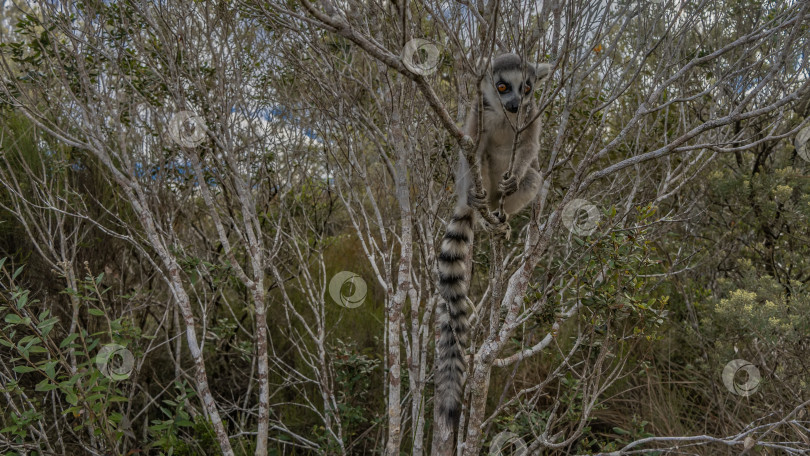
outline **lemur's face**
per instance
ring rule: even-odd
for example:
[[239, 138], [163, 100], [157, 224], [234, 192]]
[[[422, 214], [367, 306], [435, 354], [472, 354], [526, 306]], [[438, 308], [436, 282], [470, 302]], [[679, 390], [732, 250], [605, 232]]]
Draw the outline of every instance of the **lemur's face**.
[[503, 54], [494, 60], [490, 77], [484, 80], [484, 97], [487, 102], [488, 108], [498, 110], [500, 109], [494, 101], [498, 99], [505, 112], [513, 114], [517, 113], [520, 107], [530, 104], [533, 94], [533, 90], [548, 74], [549, 70], [548, 65], [523, 64], [519, 56], [512, 54]]

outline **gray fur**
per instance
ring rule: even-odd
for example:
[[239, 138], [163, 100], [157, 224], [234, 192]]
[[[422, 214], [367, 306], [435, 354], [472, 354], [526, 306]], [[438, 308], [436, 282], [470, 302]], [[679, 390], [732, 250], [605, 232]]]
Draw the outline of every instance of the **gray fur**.
[[[491, 73], [482, 80], [483, 105], [480, 140], [476, 155], [480, 165], [487, 206], [492, 211], [497, 211], [502, 192], [507, 194], [504, 200], [504, 214], [498, 214], [505, 220], [508, 216], [518, 212], [535, 198], [541, 183], [538, 158], [540, 123], [537, 119], [520, 133], [515, 149], [514, 170], [509, 176], [504, 176], [508, 171], [517, 129], [537, 115], [533, 100], [533, 93], [549, 72], [549, 66], [545, 64], [534, 65], [530, 64], [522, 65], [520, 57], [515, 54], [504, 54], [493, 60]], [[473, 106], [467, 119], [466, 132], [476, 138], [479, 106]], [[505, 82], [510, 89], [505, 93], [499, 93], [496, 87], [499, 82]], [[527, 81], [531, 87], [527, 94], [523, 89]]]
[[[517, 54], [503, 54], [493, 60], [489, 74], [482, 80], [483, 105], [480, 135], [477, 129], [479, 106], [472, 106], [465, 125], [465, 132], [475, 139], [481, 136], [475, 158], [480, 162], [485, 195], [474, 195], [469, 166], [462, 153], [456, 175], [457, 204], [441, 245], [438, 261], [439, 269], [439, 291], [443, 299], [437, 316], [439, 327], [438, 357], [434, 382], [436, 387], [435, 404], [440, 414], [456, 426], [460, 415], [464, 383], [466, 375], [465, 350], [467, 346], [469, 329], [467, 299], [472, 261], [472, 245], [476, 212], [473, 206], [484, 204], [492, 211], [497, 211], [501, 194], [505, 192], [504, 213], [497, 215], [504, 220], [519, 211], [534, 199], [540, 187], [539, 160], [539, 120], [535, 121], [519, 135], [515, 151], [514, 174], [503, 176], [508, 170], [517, 129], [535, 116], [533, 93], [549, 72], [548, 64], [524, 64]], [[499, 93], [496, 85], [502, 82], [510, 86], [504, 93]], [[527, 81], [531, 87], [526, 94], [523, 90]]]

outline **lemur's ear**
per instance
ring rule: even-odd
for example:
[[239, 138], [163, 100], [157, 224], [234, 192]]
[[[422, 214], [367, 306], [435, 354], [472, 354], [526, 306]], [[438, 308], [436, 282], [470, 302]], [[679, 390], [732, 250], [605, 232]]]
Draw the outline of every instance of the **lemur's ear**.
[[546, 63], [536, 64], [532, 65], [534, 69], [535, 73], [536, 80], [537, 82], [541, 81], [547, 77], [548, 77], [551, 69], [550, 65]]

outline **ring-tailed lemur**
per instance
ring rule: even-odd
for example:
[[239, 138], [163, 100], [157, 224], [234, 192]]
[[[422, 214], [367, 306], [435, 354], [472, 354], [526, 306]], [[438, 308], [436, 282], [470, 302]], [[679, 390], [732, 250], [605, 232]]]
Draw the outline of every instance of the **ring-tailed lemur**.
[[[510, 215], [516, 213], [535, 198], [541, 183], [538, 154], [539, 144], [539, 121], [535, 119], [517, 138], [512, 172], [508, 169], [516, 139], [516, 131], [525, 123], [535, 118], [536, 114], [533, 102], [533, 89], [549, 74], [549, 64], [533, 65], [525, 62], [516, 54], [503, 54], [493, 60], [489, 74], [481, 81], [482, 105], [480, 135], [478, 131], [479, 109], [477, 104], [470, 109], [465, 126], [465, 133], [475, 139], [480, 136], [476, 157], [480, 164], [484, 189], [484, 195], [475, 195], [468, 164], [462, 152], [456, 176], [456, 196], [458, 200], [441, 245], [438, 258], [439, 274], [439, 292], [444, 301], [439, 310], [439, 342], [437, 368], [435, 375], [436, 394], [435, 402], [441, 416], [446, 416], [456, 427], [460, 413], [464, 383], [466, 372], [464, 351], [468, 343], [469, 324], [466, 299], [469, 286], [473, 232], [476, 209], [484, 205], [503, 221]], [[498, 212], [500, 199], [504, 195], [503, 214]]]

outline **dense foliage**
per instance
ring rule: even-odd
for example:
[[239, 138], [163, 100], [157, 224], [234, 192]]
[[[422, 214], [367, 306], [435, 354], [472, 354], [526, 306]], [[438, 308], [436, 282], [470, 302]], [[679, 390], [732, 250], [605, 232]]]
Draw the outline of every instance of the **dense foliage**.
[[[511, 220], [509, 240], [482, 229], [477, 233], [471, 287], [475, 310], [467, 414], [476, 437], [466, 439], [469, 452], [510, 451], [520, 455], [520, 439], [539, 454], [619, 454], [648, 448], [644, 455], [686, 451], [690, 454], [799, 454], [810, 449], [810, 157], [797, 137], [808, 122], [808, 6], [793, 2], [639, 2], [632, 5], [582, 1], [500, 4], [499, 9], [465, 2], [302, 2], [77, 2], [69, 6], [40, 2], [3, 8], [0, 29], [0, 453], [9, 455], [422, 454], [431, 448], [436, 250], [452, 206], [452, 168], [463, 142], [449, 126], [476, 97], [471, 64], [490, 48], [525, 47], [556, 66], [555, 76], [537, 97], [545, 127], [540, 152], [547, 182], [537, 204]], [[434, 74], [420, 75], [404, 67], [396, 50], [416, 32], [443, 44]], [[571, 201], [586, 201], [591, 210], [565, 215]], [[572, 229], [579, 218], [595, 217], [592, 230]], [[329, 281], [346, 270], [356, 278], [334, 285]], [[362, 294], [359, 307], [345, 304], [352, 294]]]

